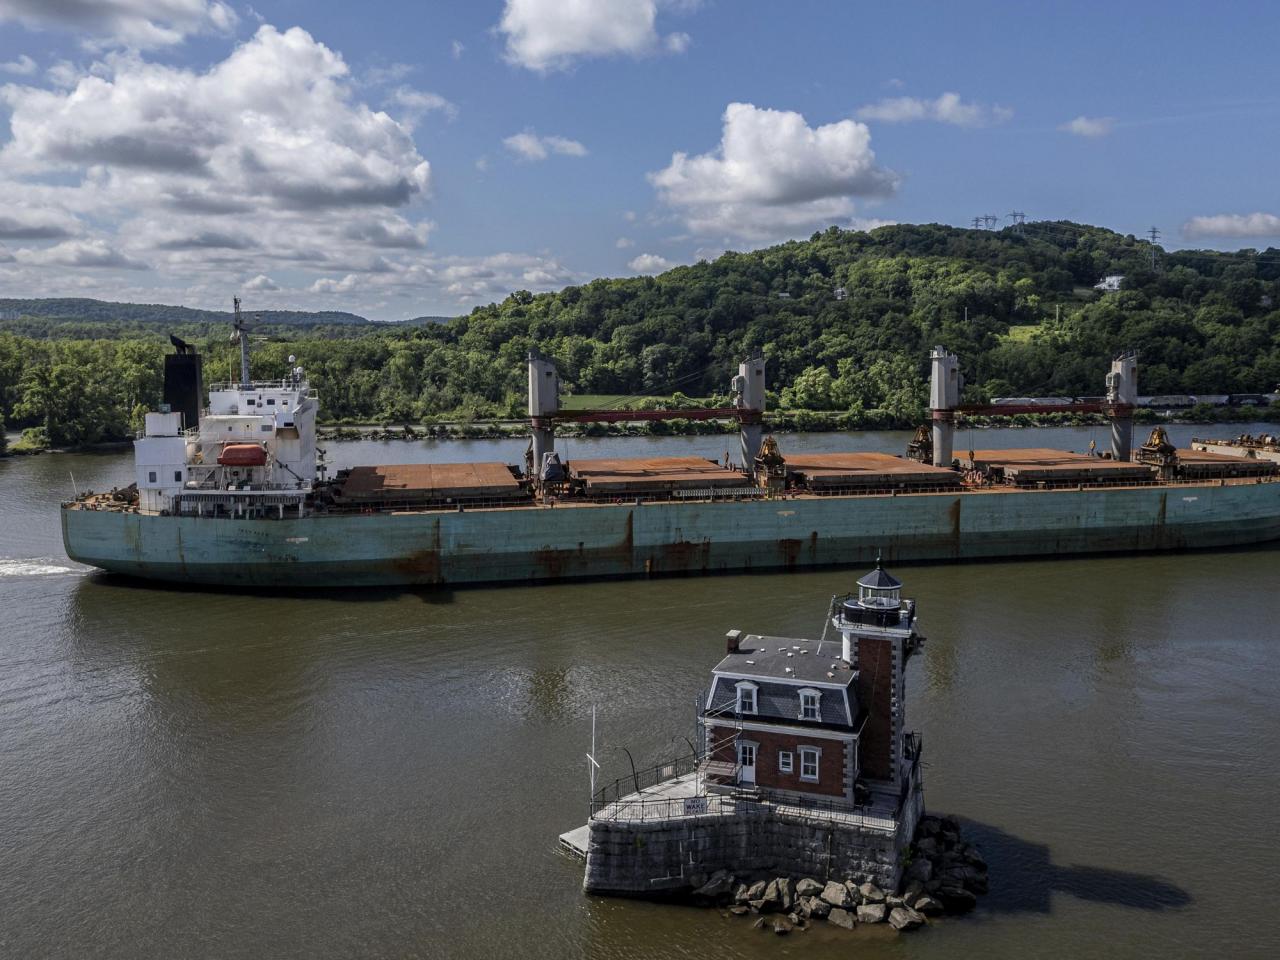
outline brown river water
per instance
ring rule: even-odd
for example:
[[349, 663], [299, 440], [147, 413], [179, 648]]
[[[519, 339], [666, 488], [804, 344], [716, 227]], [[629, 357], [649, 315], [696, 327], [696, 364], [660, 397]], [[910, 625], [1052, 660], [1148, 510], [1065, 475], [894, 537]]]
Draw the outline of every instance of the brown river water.
[[[585, 821], [591, 706], [599, 710], [599, 756], [610, 778], [628, 770], [624, 747], [646, 765], [677, 751], [694, 728], [694, 702], [730, 628], [806, 637], [819, 635], [828, 597], [849, 589], [859, 570], [411, 592], [349, 591], [281, 596], [146, 586], [89, 572], [65, 559], [56, 506], [72, 489], [128, 483], [132, 464], [127, 453], [0, 459], [0, 958], [730, 958], [745, 957], [1222, 958], [1280, 956], [1280, 911], [1275, 910], [1280, 783], [1280, 546], [1188, 554], [896, 567], [919, 606], [928, 644], [908, 672], [909, 724], [924, 734], [926, 805], [959, 816], [990, 862], [991, 891], [974, 914], [907, 935], [819, 927], [781, 939], [716, 911], [583, 896], [580, 865], [557, 850], [556, 835]], [[336, 463], [520, 458], [522, 442], [329, 444]], [[723, 454], [727, 437], [568, 441], [568, 455]], [[977, 446], [1086, 446], [1091, 430], [982, 431]], [[783, 449], [901, 449], [905, 435], [783, 436]], [[1209, 428], [1174, 427], [1175, 443]]]

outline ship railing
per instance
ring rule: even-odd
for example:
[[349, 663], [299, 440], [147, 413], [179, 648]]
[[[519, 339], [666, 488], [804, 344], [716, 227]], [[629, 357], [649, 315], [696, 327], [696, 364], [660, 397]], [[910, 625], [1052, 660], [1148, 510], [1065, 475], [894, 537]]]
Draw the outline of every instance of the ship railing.
[[[210, 392], [218, 392], [260, 390], [297, 390], [307, 385], [305, 379], [287, 377], [282, 379], [272, 380], [254, 380], [248, 383], [242, 383], [238, 381], [221, 381], [210, 383], [208, 388]], [[314, 391], [309, 391], [309, 395], [314, 395]]]

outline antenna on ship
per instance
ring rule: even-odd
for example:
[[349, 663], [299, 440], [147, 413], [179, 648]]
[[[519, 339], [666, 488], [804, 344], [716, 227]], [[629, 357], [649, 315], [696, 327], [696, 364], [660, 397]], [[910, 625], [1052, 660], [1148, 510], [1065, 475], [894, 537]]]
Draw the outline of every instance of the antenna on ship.
[[250, 370], [249, 357], [250, 349], [248, 333], [241, 312], [241, 302], [239, 297], [233, 297], [234, 316], [233, 325], [235, 332], [232, 339], [239, 341], [241, 360], [241, 374], [240, 383], [241, 389], [248, 389], [250, 385]]

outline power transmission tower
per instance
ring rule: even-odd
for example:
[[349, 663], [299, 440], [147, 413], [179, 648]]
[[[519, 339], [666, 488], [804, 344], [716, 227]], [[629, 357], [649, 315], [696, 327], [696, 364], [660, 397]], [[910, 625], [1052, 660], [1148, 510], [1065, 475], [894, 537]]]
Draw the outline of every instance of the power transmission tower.
[[971, 225], [973, 229], [980, 229], [983, 222], [983, 217], [979, 216], [974, 216], [971, 221]]
[[1151, 268], [1154, 272], [1157, 267], [1157, 256], [1158, 250], [1157, 243], [1161, 234], [1157, 227], [1152, 226], [1147, 233], [1150, 240], [1151, 248]]
[[982, 219], [987, 229], [992, 229], [995, 224], [999, 222], [999, 218], [994, 215], [986, 214], [988, 215], [983, 215]]
[[1026, 216], [1024, 212], [1018, 211], [1011, 211], [1007, 216], [1013, 220], [1015, 232], [1021, 235], [1024, 233], [1024, 227]]

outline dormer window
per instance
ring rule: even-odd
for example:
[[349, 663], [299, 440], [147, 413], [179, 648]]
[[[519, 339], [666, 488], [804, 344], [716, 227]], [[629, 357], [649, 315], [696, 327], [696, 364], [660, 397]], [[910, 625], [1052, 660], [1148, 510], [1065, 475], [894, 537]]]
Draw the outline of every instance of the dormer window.
[[740, 681], [735, 685], [737, 694], [735, 712], [739, 714], [757, 714], [757, 685], [748, 681]]
[[800, 720], [817, 721], [821, 719], [820, 708], [820, 692], [814, 689], [805, 688], [799, 692], [800, 702]]

